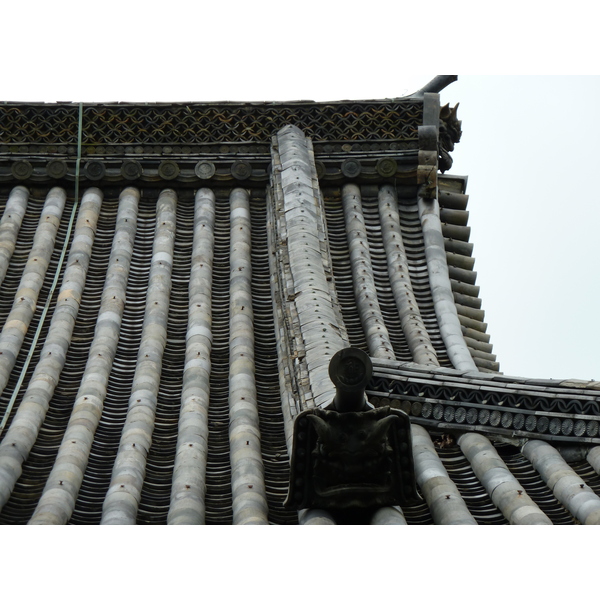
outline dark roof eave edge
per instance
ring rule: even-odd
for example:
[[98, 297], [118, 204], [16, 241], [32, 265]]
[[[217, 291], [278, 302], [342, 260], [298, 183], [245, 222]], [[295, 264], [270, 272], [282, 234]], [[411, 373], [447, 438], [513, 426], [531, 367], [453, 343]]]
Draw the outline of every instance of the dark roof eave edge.
[[435, 77], [424, 86], [412, 94], [405, 98], [422, 98], [425, 93], [439, 93], [449, 85], [458, 79], [458, 75], [439, 75]]
[[[245, 106], [262, 107], [288, 105], [320, 105], [354, 103], [360, 104], [397, 102], [399, 100], [422, 100], [424, 93], [438, 93], [458, 79], [458, 75], [438, 75], [417, 91], [409, 95], [396, 98], [353, 100], [349, 99], [330, 101], [297, 100], [289, 101], [218, 101], [200, 102], [196, 101], [178, 102], [137, 102], [119, 101], [98, 103], [94, 102], [82, 102], [83, 106], [105, 106], [124, 105], [145, 106], [197, 105], [218, 106]], [[44, 102], [10, 101], [1, 100], [0, 105], [20, 105], [37, 106], [58, 105], [78, 105], [79, 102], [70, 101]]]
[[[217, 101], [180, 101], [134, 102], [126, 101], [92, 102], [82, 102], [83, 108], [92, 107], [120, 106], [153, 107], [188, 106], [241, 107], [264, 108], [286, 106], [312, 106], [358, 104], [383, 104], [396, 103], [400, 101], [419, 103], [423, 97], [412, 95], [393, 98], [367, 99], [350, 99], [323, 101], [303, 100], [269, 101], [231, 101], [227, 100]], [[0, 106], [56, 106], [78, 107], [80, 103], [75, 101], [39, 102], [0, 100]]]

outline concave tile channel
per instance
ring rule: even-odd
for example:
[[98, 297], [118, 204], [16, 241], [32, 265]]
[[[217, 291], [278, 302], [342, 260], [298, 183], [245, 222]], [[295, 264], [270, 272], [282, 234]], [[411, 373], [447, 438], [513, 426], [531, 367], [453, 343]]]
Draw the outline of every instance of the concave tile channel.
[[264, 469], [269, 522], [277, 524], [297, 524], [297, 511], [286, 509], [282, 505], [287, 495], [289, 472], [289, 462], [285, 439], [277, 360], [277, 351], [273, 318], [266, 225], [266, 206], [264, 198], [252, 198], [250, 204], [252, 235], [252, 300], [254, 316], [256, 379], [257, 400], [261, 435], [261, 446]]
[[229, 368], [229, 331], [230, 235], [229, 197], [216, 197], [215, 208], [215, 239], [212, 294], [212, 341], [210, 387], [211, 393], [208, 413], [209, 427], [208, 450], [206, 474], [205, 519], [206, 524], [231, 524], [233, 519], [232, 504], [230, 455], [229, 448], [229, 386], [228, 382]]
[[470, 464], [458, 446], [453, 445], [446, 447], [435, 448], [450, 477], [458, 489], [469, 511], [479, 524], [508, 524], [506, 519], [493, 503], [491, 499], [476, 476]]
[[182, 388], [188, 314], [189, 282], [193, 236], [194, 210], [194, 198], [183, 198], [178, 194], [177, 213], [177, 224], [171, 280], [171, 288], [166, 347], [163, 355], [161, 377], [152, 442], [147, 458], [145, 478], [138, 510], [137, 524], [166, 524], [170, 501], [171, 486], [175, 455]]
[[352, 273], [343, 206], [341, 196], [341, 190], [338, 189], [335, 194], [331, 193], [325, 194], [324, 203], [327, 231], [330, 247], [334, 279], [340, 308], [351, 346], [368, 352], [367, 342], [356, 305], [356, 300], [354, 294]]
[[397, 360], [406, 361], [414, 360], [408, 345], [402, 328], [393, 294], [389, 276], [386, 254], [383, 242], [377, 196], [362, 195], [362, 207], [368, 239], [371, 258], [378, 299], [385, 325], [388, 331]]
[[439, 328], [435, 311], [430, 285], [424, 245], [423, 233], [418, 213], [416, 199], [412, 200], [398, 198], [398, 207], [402, 237], [406, 253], [412, 286], [422, 319], [436, 353], [440, 367], [452, 367]]
[[506, 444], [495, 444], [496, 449], [510, 471], [523, 487], [524, 490], [554, 524], [574, 524], [574, 519], [566, 509], [557, 500], [540, 475], [533, 467], [530, 461], [521, 453], [517, 447]]

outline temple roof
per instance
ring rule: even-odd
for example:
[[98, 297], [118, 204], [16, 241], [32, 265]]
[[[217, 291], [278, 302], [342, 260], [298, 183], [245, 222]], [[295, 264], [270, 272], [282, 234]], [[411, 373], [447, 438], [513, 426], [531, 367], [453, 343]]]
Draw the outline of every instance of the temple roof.
[[451, 152], [461, 133], [456, 109], [439, 106], [438, 84], [410, 96], [385, 101], [268, 103], [0, 105], [0, 199], [4, 213], [0, 227], [0, 523], [331, 523], [332, 516], [315, 509], [298, 512], [285, 508], [295, 417], [306, 409], [326, 407], [336, 394], [327, 371], [334, 352], [352, 346], [370, 354], [375, 370], [366, 392], [372, 407], [391, 406], [410, 414], [415, 471], [422, 500], [416, 507], [378, 510], [373, 523], [592, 523], [600, 519], [598, 435], [600, 385], [594, 382], [531, 380], [503, 375], [491, 344], [476, 280], [467, 209], [466, 177], [450, 175]]

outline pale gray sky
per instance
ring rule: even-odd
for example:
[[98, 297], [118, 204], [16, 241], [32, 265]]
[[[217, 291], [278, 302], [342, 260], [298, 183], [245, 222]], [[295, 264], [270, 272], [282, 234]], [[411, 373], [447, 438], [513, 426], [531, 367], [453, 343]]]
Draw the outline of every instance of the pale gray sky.
[[472, 77], [464, 76], [442, 93], [443, 102], [460, 103], [458, 114], [463, 120], [463, 136], [454, 153], [453, 172], [468, 175], [469, 210], [478, 279], [490, 335], [503, 370], [509, 374], [557, 378], [568, 377], [600, 380], [600, 317], [598, 311], [600, 288], [597, 263], [600, 256], [600, 192], [593, 183], [598, 163], [600, 77], [507, 77]]

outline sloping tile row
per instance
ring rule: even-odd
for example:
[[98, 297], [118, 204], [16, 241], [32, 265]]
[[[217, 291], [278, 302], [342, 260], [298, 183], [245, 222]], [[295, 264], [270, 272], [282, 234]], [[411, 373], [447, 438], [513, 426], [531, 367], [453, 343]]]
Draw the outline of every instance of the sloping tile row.
[[[375, 310], [381, 317], [382, 324], [375, 323], [374, 334], [379, 337], [386, 330], [391, 347], [387, 352], [394, 351], [396, 360], [432, 365], [451, 366], [436, 314], [429, 281], [422, 228], [417, 210], [416, 188], [412, 186], [401, 186], [397, 189], [385, 184], [381, 186], [349, 186], [339, 189], [328, 188], [325, 200], [329, 237], [332, 241], [333, 268], [338, 296], [348, 334], [356, 346], [367, 350], [369, 346], [364, 326], [359, 325]], [[361, 198], [361, 214], [344, 221], [346, 229], [345, 236], [339, 233], [343, 215], [356, 210], [348, 205], [356, 205], [352, 198]], [[357, 221], [364, 221], [363, 247], [352, 255], [349, 247], [355, 243]], [[365, 284], [365, 270], [372, 272], [367, 279], [372, 279], [375, 292], [361, 291]], [[349, 293], [353, 284], [355, 293]], [[370, 351], [371, 356], [375, 357], [377, 353]], [[361, 294], [370, 297], [360, 299]]]
[[[39, 340], [44, 346], [35, 374], [51, 359], [56, 388], [37, 398], [37, 374], [23, 382], [27, 392], [10, 408], [3, 396], [1, 408], [12, 410], [1, 444], [3, 510], [0, 521], [8, 523], [90, 523], [109, 522], [166, 523], [169, 509], [173, 508], [173, 522], [231, 522], [239, 514], [257, 513], [245, 503], [233, 505], [230, 439], [219, 442], [219, 431], [227, 431], [232, 418], [246, 413], [247, 378], [254, 373], [254, 439], [262, 488], [262, 522], [295, 523], [297, 516], [282, 506], [287, 490], [288, 463], [280, 401], [274, 331], [268, 320], [272, 310], [264, 197], [253, 198], [243, 189], [215, 195], [205, 188], [197, 199], [197, 234], [193, 239], [194, 200], [188, 194], [179, 198], [173, 190], [164, 190], [157, 200], [129, 187], [117, 197], [92, 188], [83, 194], [61, 288], [49, 310], [50, 332]], [[186, 377], [189, 384], [208, 380], [211, 411], [197, 410], [197, 389], [188, 389], [180, 418], [186, 336], [188, 345], [187, 370], [195, 368], [199, 351], [204, 374], [199, 380], [191, 371]], [[199, 483], [203, 463], [193, 458], [174, 470], [178, 434], [180, 450], [202, 442], [209, 448], [204, 489]], [[260, 481], [247, 475], [246, 432], [240, 432], [240, 485], [247, 490], [260, 490]], [[207, 251], [213, 252], [213, 262], [226, 269], [226, 277], [212, 277], [207, 267], [201, 275]], [[221, 220], [212, 237], [204, 232], [206, 204]], [[236, 354], [242, 359], [256, 351], [259, 358], [236, 375]], [[202, 433], [189, 432], [190, 403]], [[208, 301], [215, 309], [210, 316], [193, 302]], [[205, 515], [185, 502], [186, 492], [194, 507], [206, 500]], [[188, 289], [192, 264], [195, 268], [190, 302]], [[12, 261], [18, 267], [20, 247], [17, 241]], [[223, 338], [218, 310], [226, 320]], [[3, 286], [2, 292], [14, 293], [14, 287]], [[24, 218], [25, 234], [31, 229]]]
[[463, 336], [475, 364], [481, 372], [499, 372], [499, 364], [493, 354], [484, 314], [474, 271], [473, 244], [469, 243], [470, 231], [467, 207], [468, 197], [465, 193], [466, 178], [443, 175], [438, 178], [439, 189], [438, 196], [446, 257], [454, 300]]
[[587, 462], [572, 466], [548, 443], [536, 440], [529, 441], [520, 448], [503, 444], [494, 445], [487, 437], [477, 433], [468, 433], [460, 436], [456, 443], [438, 435], [431, 436], [423, 427], [412, 425], [413, 453], [419, 489], [424, 500], [423, 505], [404, 509], [404, 514], [408, 523], [462, 524], [596, 524], [600, 507], [599, 476], [592, 466], [591, 455]]
[[[92, 188], [83, 195], [81, 206], [62, 284], [49, 329], [44, 342], [40, 357], [26, 392], [10, 425], [0, 444], [0, 507], [4, 505], [22, 471], [22, 465], [32, 448], [36, 440], [63, 369], [82, 298], [103, 194], [98, 189]], [[56, 214], [42, 216], [42, 227], [56, 218], [56, 222], [50, 237], [53, 246], [56, 230], [66, 195], [63, 190], [54, 189], [55, 193], [48, 196], [59, 205], [50, 204]], [[35, 298], [21, 319], [12, 315], [20, 309], [13, 311], [3, 329], [3, 335], [10, 335], [13, 319], [22, 324], [31, 320], [35, 305]], [[21, 288], [17, 293], [22, 293], [23, 300], [30, 288]], [[43, 276], [37, 275], [38, 286], [32, 288], [41, 288]], [[48, 243], [40, 230], [40, 245]], [[40, 262], [48, 262], [49, 255], [40, 255]], [[23, 278], [29, 277], [29, 273], [26, 267]], [[21, 329], [24, 338], [27, 325]], [[37, 254], [31, 261], [38, 261]], [[37, 247], [34, 241], [33, 253]], [[19, 295], [15, 302], [22, 300]]]

